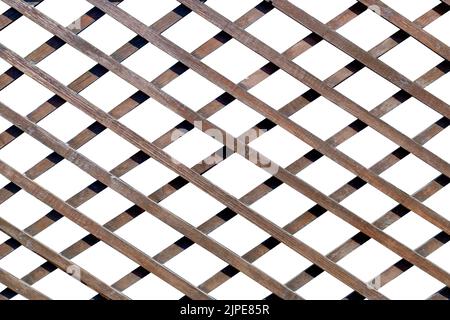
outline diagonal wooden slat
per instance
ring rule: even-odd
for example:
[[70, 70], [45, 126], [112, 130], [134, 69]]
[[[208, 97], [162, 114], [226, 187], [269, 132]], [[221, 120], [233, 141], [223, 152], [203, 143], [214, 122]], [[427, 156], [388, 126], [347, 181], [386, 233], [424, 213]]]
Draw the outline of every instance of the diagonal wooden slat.
[[25, 247], [31, 250], [56, 266], [61, 270], [70, 275], [73, 270], [79, 271], [79, 276], [78, 280], [107, 298], [117, 300], [128, 300], [129, 298], [108, 285], [82, 268], [38, 241], [31, 236], [15, 227], [4, 219], [0, 217], [0, 230], [22, 244]]
[[[388, 21], [409, 34], [414, 38], [423, 44], [431, 50], [442, 57], [448, 61], [450, 61], [450, 48], [444, 43], [440, 40], [424, 30], [419, 27], [415, 24], [404, 17], [381, 1], [377, 0], [357, 0], [367, 6], [376, 6], [377, 10], [375, 11]], [[449, 5], [448, 1], [444, 2]]]
[[23, 295], [26, 298], [34, 300], [49, 300], [50, 298], [38, 291], [8, 272], [0, 267], [0, 282], [7, 286], [19, 294]]

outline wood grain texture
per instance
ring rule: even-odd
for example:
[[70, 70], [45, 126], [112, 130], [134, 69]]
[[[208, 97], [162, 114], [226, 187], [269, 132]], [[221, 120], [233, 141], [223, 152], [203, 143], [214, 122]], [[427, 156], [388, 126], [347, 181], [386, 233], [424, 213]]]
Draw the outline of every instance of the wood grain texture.
[[[449, 184], [449, 164], [421, 146], [448, 127], [448, 105], [422, 89], [449, 72], [449, 61], [444, 61], [413, 82], [376, 59], [411, 36], [445, 58], [449, 48], [421, 29], [449, 11], [448, 1], [443, 2], [414, 21], [409, 21], [379, 1], [359, 1], [325, 25], [284, 0], [260, 3], [234, 22], [230, 22], [197, 0], [180, 0], [181, 5], [148, 27], [115, 6], [123, 1], [87, 0], [96, 6], [77, 20], [76, 28], [64, 28], [33, 8], [43, 1], [2, 0], [14, 7], [0, 17], [0, 30], [14, 22], [23, 14], [52, 33], [54, 37], [23, 58], [1, 45], [0, 53], [13, 67], [0, 76], [0, 90], [10, 85], [24, 73], [56, 93], [25, 118], [1, 103], [0, 113], [14, 125], [0, 135], [0, 149], [12, 142], [25, 131], [55, 151], [23, 174], [16, 171], [6, 163], [0, 163], [0, 170], [13, 182], [0, 190], [0, 205], [23, 188], [40, 199], [64, 209], [50, 212], [23, 231], [12, 229], [6, 220], [0, 226], [9, 231], [11, 239], [0, 245], [0, 259], [14, 251], [21, 244], [37, 251], [49, 262], [35, 269], [19, 280], [5, 273], [8, 289], [37, 299], [46, 297], [29, 287], [59, 267], [64, 271], [71, 259], [104, 239], [97, 236], [99, 231], [108, 235], [147, 211], [185, 235], [152, 258], [125, 245], [125, 249], [115, 243], [116, 238], [106, 238], [110, 245], [121, 252], [133, 255], [139, 267], [110, 286], [88, 274], [86, 283], [104, 298], [127, 299], [121, 292], [152, 272], [193, 299], [211, 298], [208, 294], [241, 271], [283, 299], [300, 299], [296, 291], [325, 270], [355, 290], [345, 299], [385, 299], [376, 289], [368, 285], [335, 264], [370, 239], [374, 239], [401, 256], [401, 260], [379, 275], [384, 286], [414, 265], [449, 286], [450, 274], [425, 258], [448, 242], [450, 222], [421, 203]], [[108, 187], [115, 190], [136, 204], [102, 226], [95, 224], [88, 235], [59, 254], [37, 242], [33, 237], [66, 215], [73, 215], [78, 207]], [[251, 154], [264, 161], [253, 163], [274, 175], [238, 200], [205, 179], [201, 175], [229, 157], [234, 151], [248, 159]], [[233, 142], [233, 146], [224, 146], [191, 168], [173, 162], [161, 149], [175, 141], [171, 138], [178, 129], [193, 130], [200, 120], [202, 130], [216, 129]], [[325, 141], [321, 140], [289, 119], [291, 115], [320, 97], [324, 96], [356, 116], [357, 120]], [[157, 204], [190, 182], [225, 204], [226, 208], [196, 228], [177, 218]], [[280, 54], [243, 31], [275, 7], [314, 32]], [[247, 145], [257, 137], [245, 140], [246, 133], [259, 128], [270, 130], [279, 125], [315, 148], [283, 169]], [[200, 61], [234, 38], [270, 61], [237, 85]], [[366, 53], [334, 31], [366, 10], [368, 5], [383, 5], [382, 16], [402, 29]], [[186, 119], [151, 143], [116, 121], [149, 98], [153, 98]], [[369, 112], [337, 92], [333, 88], [359, 71], [367, 66], [402, 89]], [[291, 236], [329, 210], [361, 231], [325, 256]], [[247, 207], [283, 184], [287, 184], [318, 203], [282, 228]], [[228, 266], [196, 288], [162, 265], [189, 247], [196, 242], [226, 262]], [[107, 128], [112, 130], [141, 150], [108, 173], [75, 151]], [[160, 89], [190, 68], [222, 88], [225, 93], [195, 112]], [[65, 157], [98, 180], [64, 202], [40, 187], [33, 180], [52, 168]], [[240, 257], [206, 235], [233, 218], [237, 213], [271, 234], [269, 238]], [[367, 169], [335, 148], [357, 134], [368, 125], [401, 146]], [[99, 63], [67, 86], [61, 84], [34, 65], [58, 50], [66, 42]], [[354, 58], [352, 62], [322, 82], [292, 63], [293, 59], [325, 39]], [[412, 97], [416, 98], [442, 114], [442, 118], [411, 139], [385, 123], [380, 118]], [[415, 155], [442, 173], [411, 196], [380, 178], [380, 174], [411, 153]], [[160, 35], [192, 10], [196, 12], [223, 30], [190, 54]], [[283, 285], [250, 264], [280, 244], [284, 243], [315, 264]], [[312, 88], [277, 111], [247, 92], [281, 68]], [[139, 90], [106, 114], [77, 94], [111, 70]], [[103, 16], [105, 12], [139, 35], [108, 56], [76, 35]], [[68, 101], [92, 117], [96, 121], [65, 144], [35, 124]], [[294, 176], [323, 156], [327, 156], [358, 176], [328, 196]], [[371, 225], [338, 203], [364, 186], [368, 182], [400, 203]], [[440, 228], [441, 232], [414, 251], [382, 232], [412, 210]], [[122, 182], [120, 177], [150, 158], [154, 158], [180, 175], [147, 197]], [[119, 64], [144, 46], [148, 41], [180, 61], [150, 82]], [[220, 110], [237, 98], [266, 118], [236, 139], [206, 119]], [[448, 297], [444, 288], [429, 299], [440, 299]], [[276, 172], [271, 172], [261, 164], [268, 162], [278, 167]], [[0, 299], [11, 297], [11, 292], [0, 293]]]

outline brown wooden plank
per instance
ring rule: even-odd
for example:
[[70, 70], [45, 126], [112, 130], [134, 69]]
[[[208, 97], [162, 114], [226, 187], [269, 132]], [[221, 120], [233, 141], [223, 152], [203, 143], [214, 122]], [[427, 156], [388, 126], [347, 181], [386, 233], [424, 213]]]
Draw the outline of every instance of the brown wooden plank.
[[0, 283], [2, 283], [14, 291], [28, 299], [37, 300], [50, 300], [50, 298], [43, 294], [38, 291], [19, 279], [14, 276], [5, 270], [0, 267]]
[[15, 227], [4, 219], [0, 217], [0, 230], [20, 243], [25, 247], [39, 255], [57, 267], [62, 271], [70, 275], [74, 268], [79, 271], [79, 277], [77, 280], [99, 293], [106, 298], [117, 300], [130, 300], [127, 296], [108, 285], [78, 265], [57, 253], [47, 246], [36, 240], [31, 236]]

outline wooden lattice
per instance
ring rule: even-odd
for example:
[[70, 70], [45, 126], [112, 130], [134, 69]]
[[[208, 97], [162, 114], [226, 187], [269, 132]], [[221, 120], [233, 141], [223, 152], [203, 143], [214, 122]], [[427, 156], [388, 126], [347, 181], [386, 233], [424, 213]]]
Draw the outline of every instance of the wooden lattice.
[[[360, 0], [325, 25], [287, 0], [263, 1], [232, 23], [200, 0], [177, 0], [181, 4], [149, 27], [118, 7], [122, 0], [86, 0], [95, 6], [68, 27], [62, 26], [35, 8], [43, 1], [3, 0], [10, 8], [0, 18], [1, 31], [23, 16], [55, 35], [24, 58], [0, 44], [0, 57], [13, 66], [0, 76], [0, 91], [24, 75], [30, 77], [53, 92], [54, 96], [25, 117], [15, 111], [13, 107], [0, 103], [0, 115], [14, 125], [0, 134], [0, 149], [26, 133], [54, 151], [23, 174], [0, 160], [0, 173], [10, 181], [0, 192], [0, 203], [4, 203], [22, 189], [51, 207], [52, 211], [23, 230], [0, 217], [0, 230], [11, 238], [0, 245], [0, 261], [23, 245], [47, 261], [20, 279], [0, 267], [0, 282], [7, 286], [0, 294], [0, 299], [10, 299], [19, 294], [29, 299], [49, 299], [32, 285], [58, 269], [71, 275], [78, 269], [77, 279], [98, 293], [95, 298], [128, 299], [123, 291], [152, 273], [192, 299], [213, 299], [211, 292], [241, 272], [272, 292], [268, 298], [303, 299], [297, 291], [325, 271], [353, 290], [345, 299], [386, 299], [378, 289], [416, 266], [445, 285], [429, 299], [449, 299], [450, 273], [426, 258], [449, 241], [450, 221], [423, 202], [449, 184], [450, 164], [423, 146], [448, 127], [450, 115], [449, 105], [423, 88], [445, 75], [450, 69], [450, 47], [423, 29], [448, 12], [450, 1], [445, 0], [412, 22], [378, 0]], [[238, 200], [201, 175], [236, 153], [270, 173], [271, 177]], [[185, 236], [152, 257], [113, 233], [141, 214], [151, 214]], [[270, 62], [236, 85], [201, 60], [231, 40], [236, 40]], [[325, 141], [288, 118], [320, 97], [326, 98], [358, 119]], [[190, 182], [227, 207], [196, 228], [159, 204]], [[140, 265], [111, 286], [71, 261], [75, 257], [101, 241]], [[272, 10], [278, 10], [310, 30], [311, 34], [281, 53], [244, 30]], [[148, 99], [154, 99], [183, 118], [181, 123], [154, 141], [149, 142], [118, 120]], [[282, 228], [249, 207], [284, 183], [317, 203]], [[360, 231], [325, 256], [292, 235], [328, 211]], [[373, 109], [368, 111], [335, 89], [337, 85], [367, 67], [399, 88], [398, 92]], [[414, 82], [378, 59], [411, 36], [444, 59]], [[367, 284], [337, 263], [372, 238], [402, 258]], [[264, 157], [248, 144], [259, 137], [248, 133], [256, 131], [261, 135], [278, 126], [314, 148], [285, 168]], [[163, 264], [196, 243], [227, 263], [226, 267], [197, 287]], [[335, 31], [370, 8], [400, 30], [367, 52]], [[107, 128], [141, 150], [109, 172], [77, 151]], [[222, 89], [224, 93], [196, 112], [161, 89], [188, 70], [192, 70]], [[368, 169], [341, 151], [337, 147], [369, 126], [400, 147]], [[34, 181], [64, 159], [68, 160], [97, 180], [67, 200], [62, 200]], [[86, 55], [98, 64], [66, 86], [35, 66], [64, 45], [69, 45]], [[236, 216], [240, 215], [269, 234], [269, 238], [241, 256], [207, 235]], [[174, 161], [163, 149], [194, 128], [201, 130], [225, 145], [192, 168]], [[353, 58], [352, 62], [323, 81], [304, 70], [292, 60], [322, 41], [326, 41]], [[380, 118], [411, 98], [415, 98], [440, 114], [441, 118], [412, 139]], [[309, 87], [308, 91], [279, 109], [274, 109], [248, 91], [279, 70], [282, 70]], [[160, 35], [193, 11], [220, 29], [219, 33], [190, 53]], [[381, 177], [382, 173], [399, 162], [411, 153], [441, 174], [411, 195]], [[281, 283], [252, 263], [282, 243], [314, 263], [286, 283]], [[112, 72], [136, 88], [137, 92], [107, 113], [78, 94], [108, 72]], [[109, 56], [77, 35], [107, 14], [138, 35]], [[39, 122], [67, 102], [84, 112], [95, 121], [66, 144], [39, 126]], [[298, 173], [325, 156], [357, 176], [330, 195], [326, 195], [298, 177]], [[397, 205], [371, 224], [339, 203], [368, 183], [396, 201]], [[121, 63], [149, 42], [179, 61], [151, 82], [136, 74]], [[239, 137], [235, 138], [207, 119], [236, 99], [255, 110], [265, 118]], [[414, 250], [382, 231], [412, 211], [440, 229], [439, 233]], [[152, 158], [180, 175], [149, 195], [145, 195], [123, 181], [120, 177]], [[102, 226], [76, 209], [109, 187], [135, 204]], [[59, 253], [38, 241], [35, 236], [65, 216], [86, 230], [90, 234]]]

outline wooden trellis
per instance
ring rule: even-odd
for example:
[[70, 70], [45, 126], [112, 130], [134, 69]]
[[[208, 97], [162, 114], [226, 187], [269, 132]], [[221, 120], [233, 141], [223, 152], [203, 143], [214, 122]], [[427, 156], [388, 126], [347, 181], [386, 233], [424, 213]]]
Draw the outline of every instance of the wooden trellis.
[[[378, 289], [415, 266], [446, 285], [429, 299], [449, 299], [450, 273], [426, 258], [449, 241], [450, 221], [422, 203], [450, 183], [450, 164], [422, 146], [449, 126], [450, 106], [423, 88], [445, 75], [450, 69], [450, 47], [422, 29], [449, 11], [450, 1], [446, 0], [411, 22], [378, 0], [360, 0], [325, 25], [286, 0], [263, 1], [233, 23], [198, 0], [178, 0], [181, 4], [149, 27], [118, 7], [120, 0], [88, 0], [94, 7], [68, 27], [61, 26], [35, 8], [41, 1], [1, 0], [12, 8], [1, 15], [0, 30], [5, 29], [23, 15], [53, 34], [52, 38], [24, 58], [0, 44], [0, 57], [13, 66], [0, 76], [0, 91], [25, 74], [56, 94], [25, 117], [14, 111], [14, 107], [0, 103], [0, 115], [14, 125], [0, 134], [1, 149], [23, 134], [28, 134], [54, 151], [23, 174], [1, 160], [0, 171], [11, 182], [0, 190], [1, 204], [23, 189], [52, 208], [51, 212], [23, 230], [0, 218], [0, 230], [11, 238], [0, 245], [0, 260], [22, 245], [46, 259], [45, 263], [20, 279], [0, 268], [0, 282], [9, 287], [0, 293], [0, 299], [9, 299], [18, 294], [30, 299], [44, 299], [49, 298], [31, 286], [57, 269], [70, 274], [75, 262], [70, 260], [101, 241], [133, 260], [140, 266], [111, 286], [80, 267], [79, 280], [99, 294], [94, 298], [129, 299], [122, 292], [151, 272], [192, 299], [212, 299], [210, 292], [241, 272], [273, 292], [268, 298], [303, 299], [296, 291], [322, 273], [327, 272], [354, 290], [346, 299], [386, 299]], [[261, 129], [270, 130], [278, 125], [311, 146], [312, 150], [284, 168], [266, 159], [250, 146], [245, 133], [240, 137], [233, 137], [207, 119], [236, 99], [263, 115], [265, 119], [249, 130]], [[270, 172], [271, 177], [238, 200], [201, 175], [236, 152], [249, 159], [255, 158], [254, 164]], [[143, 213], [151, 214], [185, 236], [152, 258], [113, 233]], [[216, 129], [231, 142], [209, 156], [217, 161], [202, 161], [191, 168], [176, 162], [162, 149], [173, 142], [173, 134], [182, 127], [187, 133], [195, 127], [204, 131]], [[237, 85], [200, 61], [232, 39], [237, 40], [270, 62]], [[224, 204], [226, 208], [199, 226], [194, 227], [158, 204], [189, 182]], [[331, 101], [358, 119], [324, 141], [288, 118], [321, 96]], [[244, 30], [275, 8], [310, 30], [312, 33], [281, 54]], [[154, 99], [186, 120], [151, 143], [117, 120], [150, 98]], [[375, 286], [368, 284], [341, 267], [337, 262], [372, 238], [402, 258], [377, 277], [381, 282]], [[368, 68], [402, 89], [369, 112], [333, 88], [364, 68]], [[360, 231], [325, 256], [292, 235], [329, 210]], [[378, 59], [411, 36], [445, 60], [413, 82]], [[315, 205], [282, 228], [249, 207], [284, 183], [313, 200]], [[198, 287], [163, 265], [195, 243], [230, 264]], [[367, 52], [335, 31], [369, 9], [373, 9], [400, 30]], [[160, 89], [189, 69], [193, 70], [226, 92], [196, 112]], [[109, 172], [76, 151], [107, 128], [141, 150]], [[60, 199], [33, 181], [64, 159], [70, 161], [97, 180], [66, 201]], [[336, 148], [368, 126], [397, 144], [398, 148], [368, 169]], [[97, 65], [66, 86], [35, 66], [65, 44], [69, 45], [96, 61]], [[291, 61], [321, 41], [327, 41], [355, 60], [323, 82]], [[269, 234], [269, 238], [241, 256], [209, 237], [209, 233], [226, 223], [239, 214]], [[441, 114], [441, 118], [412, 139], [379, 119], [412, 97]], [[280, 69], [308, 86], [309, 90], [277, 111], [247, 91]], [[411, 196], [379, 176], [402, 159], [411, 153], [441, 173]], [[286, 283], [281, 283], [251, 264], [282, 242], [314, 264]], [[192, 10], [222, 30], [190, 54], [160, 34], [188, 15]], [[78, 94], [108, 72], [112, 72], [137, 88], [137, 92], [107, 113]], [[109, 15], [138, 35], [109, 56], [77, 35], [105, 15]], [[39, 122], [67, 101], [90, 116], [95, 122], [66, 143], [39, 127]], [[326, 195], [295, 176], [323, 156], [327, 157], [357, 176], [330, 195]], [[365, 185], [370, 184], [399, 203], [371, 224], [339, 203]], [[148, 42], [174, 57], [178, 62], [150, 83], [120, 63]], [[144, 195], [119, 178], [151, 157], [180, 175], [148, 196]], [[417, 214], [440, 229], [439, 233], [414, 251], [383, 231], [411, 211]], [[136, 204], [103, 225], [99, 224], [76, 209], [106, 188], [110, 188]], [[35, 236], [62, 218], [66, 217], [91, 233], [59, 253], [37, 241]]]

